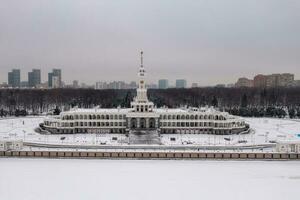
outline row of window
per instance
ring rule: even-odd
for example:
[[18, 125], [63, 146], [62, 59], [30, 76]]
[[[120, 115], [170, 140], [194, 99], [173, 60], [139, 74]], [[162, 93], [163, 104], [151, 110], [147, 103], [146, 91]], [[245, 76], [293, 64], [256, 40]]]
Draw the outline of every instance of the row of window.
[[220, 135], [226, 134], [230, 134], [233, 132], [230, 130], [222, 130], [206, 129], [178, 129], [180, 130], [174, 129], [162, 129], [161, 132], [167, 134], [176, 134], [174, 133], [179, 134], [222, 134]]
[[229, 123], [222, 123], [204, 122], [170, 122], [160, 122], [160, 126], [163, 127], [217, 127], [226, 128], [237, 127], [244, 126], [244, 124], [242, 123], [233, 123], [235, 124]]
[[[219, 127], [223, 128], [239, 127], [244, 126], [244, 123], [223, 123], [203, 122], [160, 122], [160, 126], [163, 127]], [[126, 126], [127, 123], [125, 122], [74, 122], [71, 123], [61, 123], [61, 126], [59, 127], [100, 127], [119, 126]], [[45, 122], [46, 127], [47, 126], [49, 126], [54, 125], [49, 122]]]
[[[197, 120], [200, 119], [200, 120], [204, 119], [205, 120], [225, 120], [227, 119], [223, 116], [215, 115], [161, 115], [160, 118], [164, 120], [186, 120], [184, 119], [190, 120], [188, 119], [195, 120], [193, 119]], [[94, 120], [98, 119], [106, 120], [121, 119], [126, 119], [126, 115], [73, 115], [64, 115], [62, 118], [62, 120]]]
[[191, 120], [195, 119], [195, 120], [199, 119], [203, 119], [218, 120], [226, 120], [226, 118], [224, 116], [220, 115], [163, 115], [162, 114], [161, 119], [167, 119], [169, 120], [174, 119], [172, 120], [178, 119], [176, 120], [183, 119], [191, 119]]
[[[72, 123], [74, 122], [69, 123], [65, 122], [67, 123], [62, 123], [61, 122], [60, 127], [103, 127], [120, 126], [126, 126], [126, 122], [76, 122]], [[48, 126], [52, 126], [53, 124], [49, 122], [45, 122], [45, 125]]]
[[84, 120], [91, 119], [89, 120], [104, 119], [108, 119], [106, 120], [113, 119], [126, 119], [126, 115], [73, 115], [75, 116], [71, 115], [64, 115], [62, 118], [62, 120]]

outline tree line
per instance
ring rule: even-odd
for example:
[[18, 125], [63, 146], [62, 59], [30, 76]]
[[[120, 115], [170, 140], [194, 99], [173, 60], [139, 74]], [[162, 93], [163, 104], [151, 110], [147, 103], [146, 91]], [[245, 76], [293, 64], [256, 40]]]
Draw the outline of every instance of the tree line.
[[[227, 111], [234, 115], [260, 117], [264, 116], [271, 117], [281, 117], [290, 116], [291, 118], [300, 117], [300, 88], [272, 88], [268, 89], [248, 88], [223, 88], [207, 87], [203, 88], [175, 89], [176, 88], [167, 89], [149, 89], [148, 94], [149, 98], [157, 107], [161, 107], [165, 106], [171, 108], [185, 106], [190, 107], [213, 106], [221, 110]], [[35, 115], [52, 112], [57, 114], [61, 111], [68, 110], [73, 107], [77, 106], [81, 108], [91, 108], [98, 106], [103, 108], [124, 107], [129, 107], [132, 100], [136, 94], [136, 90], [105, 90], [83, 89], [53, 89], [49, 90], [11, 89], [2, 89], [0, 92], [0, 116], [14, 116]]]

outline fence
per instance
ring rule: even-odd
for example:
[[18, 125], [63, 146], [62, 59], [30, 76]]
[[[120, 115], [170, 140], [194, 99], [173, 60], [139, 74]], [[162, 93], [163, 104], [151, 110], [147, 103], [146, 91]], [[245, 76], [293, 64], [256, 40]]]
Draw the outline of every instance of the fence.
[[194, 152], [99, 152], [77, 151], [0, 151], [0, 157], [26, 157], [31, 158], [35, 157], [48, 158], [84, 158], [115, 159], [177, 159], [233, 159], [237, 160], [241, 159], [254, 160], [300, 160], [300, 154], [296, 153], [216, 153]]

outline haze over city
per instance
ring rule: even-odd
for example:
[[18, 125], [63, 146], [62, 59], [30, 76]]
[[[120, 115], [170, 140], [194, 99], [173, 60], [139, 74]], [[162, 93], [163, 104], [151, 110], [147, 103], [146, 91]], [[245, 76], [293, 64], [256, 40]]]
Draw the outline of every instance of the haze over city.
[[91, 84], [100, 81], [122, 80], [127, 81], [136, 80], [136, 72], [139, 66], [139, 50], [144, 50], [144, 59], [148, 74], [149, 82], [155, 82], [159, 79], [165, 78], [172, 80], [183, 78], [190, 82], [196, 82], [200, 85], [214, 85], [220, 83], [234, 83], [238, 77], [251, 77], [260, 73], [266, 74], [287, 72], [294, 73], [296, 80], [300, 78], [299, 56], [300, 46], [300, 12], [300, 2], [295, 0], [282, 1], [278, 0], [242, 1], [235, 0], [219, 1], [215, 0], [183, 1], [176, 0], [160, 1], [151, 1], [129, 0], [125, 1], [69, 0], [60, 0], [42, 1], [29, 0], [25, 1], [10, 1], [0, 6], [0, 56], [0, 82], [7, 81], [7, 72], [14, 68], [21, 68], [23, 80], [32, 68], [38, 68], [42, 70], [42, 79], [46, 81], [48, 72], [55, 68], [61, 68], [65, 82], [77, 80]]

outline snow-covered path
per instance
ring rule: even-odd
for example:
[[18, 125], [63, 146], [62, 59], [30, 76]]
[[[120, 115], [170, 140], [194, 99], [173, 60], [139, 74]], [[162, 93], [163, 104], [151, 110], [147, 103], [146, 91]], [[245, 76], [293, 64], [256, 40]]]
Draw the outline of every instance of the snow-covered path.
[[260, 161], [187, 161], [181, 160], [165, 161], [151, 160], [147, 161], [143, 160], [87, 160], [81, 159], [77, 160], [65, 159], [58, 160], [50, 159], [0, 159], [0, 200], [11, 200], [63, 200], [67, 199], [78, 200], [86, 199], [91, 200], [108, 199], [153, 200], [167, 199], [178, 200], [184, 199], [191, 200], [207, 199], [226, 200], [276, 200], [289, 199], [287, 200], [299, 199], [300, 173], [300, 162], [294, 161], [279, 162], [275, 161], [270, 162]]

